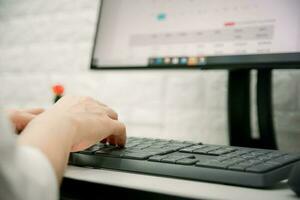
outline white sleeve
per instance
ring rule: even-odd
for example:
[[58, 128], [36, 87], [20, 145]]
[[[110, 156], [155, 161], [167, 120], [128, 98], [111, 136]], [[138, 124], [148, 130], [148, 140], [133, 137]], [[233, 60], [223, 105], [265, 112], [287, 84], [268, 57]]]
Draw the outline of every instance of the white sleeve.
[[53, 167], [52, 166], [46, 156], [39, 150], [33, 147], [16, 145], [16, 137], [13, 132], [10, 123], [3, 114], [2, 110], [0, 110], [0, 200], [9, 200], [13, 199], [18, 200], [53, 200], [58, 199], [58, 186]]

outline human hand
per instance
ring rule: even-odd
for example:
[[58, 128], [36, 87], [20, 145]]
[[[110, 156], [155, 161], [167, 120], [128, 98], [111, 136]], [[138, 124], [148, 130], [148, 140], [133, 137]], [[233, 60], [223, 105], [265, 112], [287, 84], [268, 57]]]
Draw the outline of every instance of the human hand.
[[64, 96], [51, 108], [38, 117], [39, 124], [43, 124], [50, 129], [54, 126], [65, 126], [60, 123], [70, 124], [73, 133], [69, 134], [70, 135], [69, 140], [71, 140], [72, 146], [71, 151], [79, 151], [85, 149], [99, 141], [105, 140], [109, 143], [113, 145], [117, 145], [121, 147], [125, 146], [126, 138], [126, 129], [123, 123], [118, 121], [118, 114], [113, 110], [107, 106], [102, 103], [95, 100], [89, 97], [84, 97]]
[[15, 128], [16, 132], [19, 133], [27, 126], [27, 124], [37, 116], [43, 112], [44, 112], [44, 109], [40, 108], [31, 108], [33, 109], [17, 110], [8, 110], [8, 115], [10, 120]]

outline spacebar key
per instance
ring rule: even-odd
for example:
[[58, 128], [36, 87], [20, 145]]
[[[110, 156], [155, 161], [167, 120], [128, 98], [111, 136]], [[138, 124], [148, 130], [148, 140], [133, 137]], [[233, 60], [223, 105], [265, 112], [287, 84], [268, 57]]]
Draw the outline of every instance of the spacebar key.
[[122, 155], [122, 158], [136, 159], [141, 160], [145, 160], [149, 158], [149, 157], [153, 155], [152, 153], [126, 153]]

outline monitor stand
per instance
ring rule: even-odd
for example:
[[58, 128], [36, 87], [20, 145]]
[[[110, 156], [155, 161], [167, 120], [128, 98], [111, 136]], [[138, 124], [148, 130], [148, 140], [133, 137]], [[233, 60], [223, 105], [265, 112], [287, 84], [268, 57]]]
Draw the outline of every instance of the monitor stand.
[[242, 70], [229, 70], [228, 87], [228, 119], [229, 137], [230, 145], [237, 146], [271, 149], [277, 149], [275, 134], [273, 123], [272, 96], [272, 69], [257, 69], [256, 101], [257, 109], [257, 115], [259, 131], [259, 138], [253, 138], [251, 132], [251, 88], [250, 90], [251, 82], [250, 69], [246, 69]]

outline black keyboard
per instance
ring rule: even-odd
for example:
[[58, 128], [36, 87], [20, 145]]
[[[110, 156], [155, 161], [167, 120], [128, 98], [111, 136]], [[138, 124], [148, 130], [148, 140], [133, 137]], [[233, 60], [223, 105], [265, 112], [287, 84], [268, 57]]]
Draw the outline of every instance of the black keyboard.
[[278, 182], [287, 178], [292, 167], [295, 163], [300, 160], [300, 154], [285, 153], [280, 151], [229, 146], [204, 144], [169, 140], [145, 138], [129, 137], [125, 148], [120, 148], [107, 144], [99, 143], [81, 152], [72, 153], [69, 160], [69, 164], [74, 165], [118, 170], [139, 173], [203, 181], [261, 188], [266, 187], [270, 187]]

